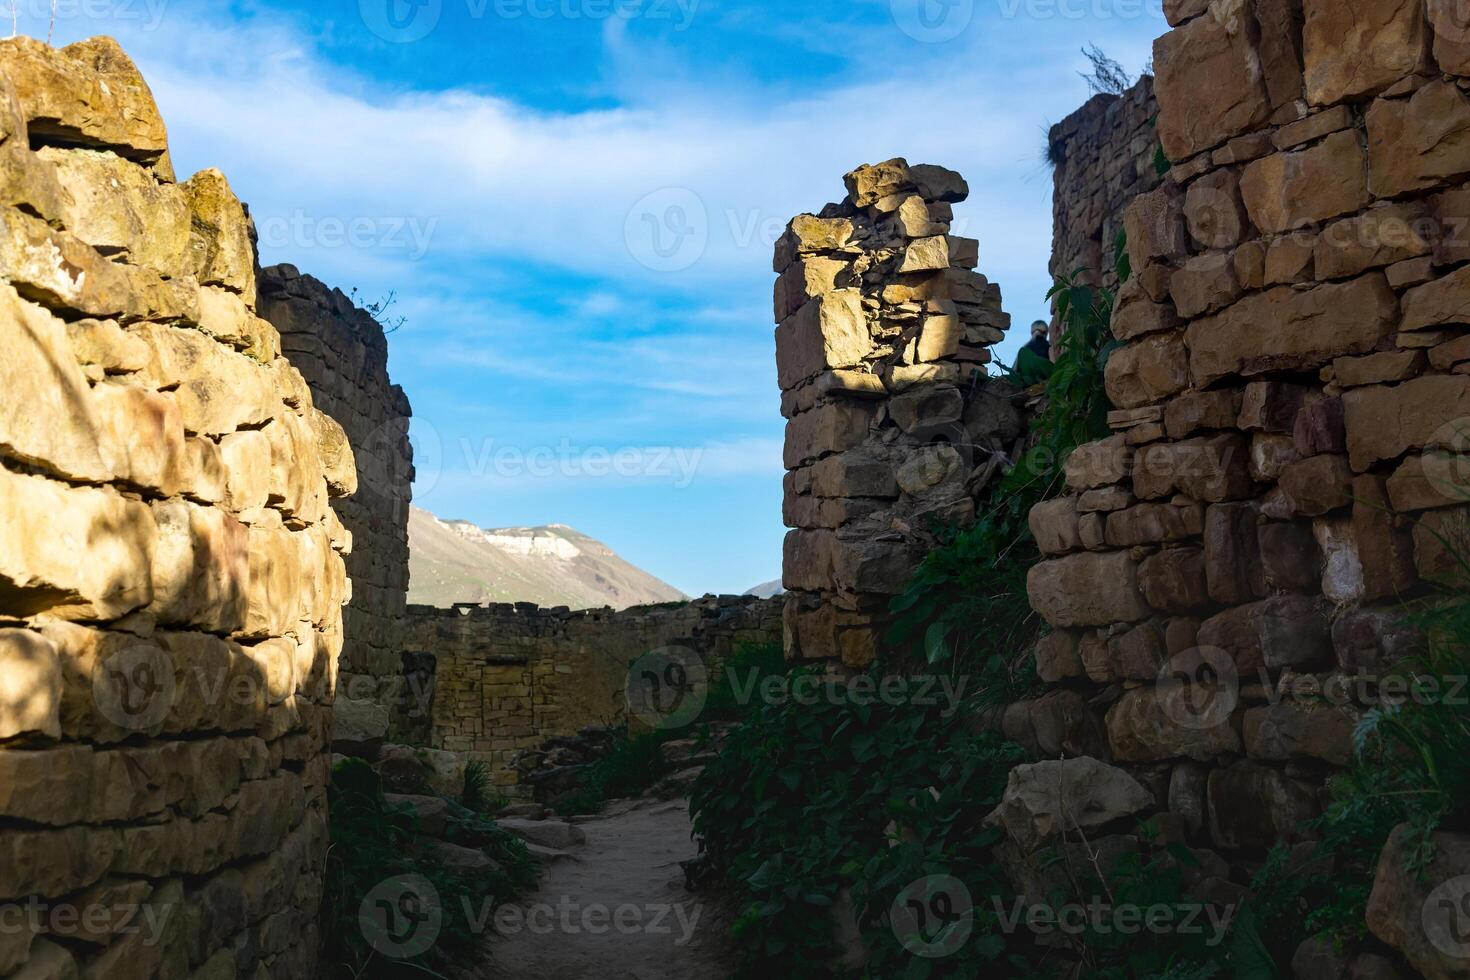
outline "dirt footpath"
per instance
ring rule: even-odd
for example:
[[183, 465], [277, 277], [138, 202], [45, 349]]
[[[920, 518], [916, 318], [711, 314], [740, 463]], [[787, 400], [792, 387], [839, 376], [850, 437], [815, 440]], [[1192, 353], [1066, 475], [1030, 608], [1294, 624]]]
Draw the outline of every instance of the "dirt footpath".
[[727, 914], [711, 893], [686, 891], [680, 862], [696, 856], [686, 800], [668, 802], [630, 801], [610, 805], [608, 814], [578, 824], [586, 833], [586, 843], [572, 850], [573, 857], [544, 866], [538, 890], [498, 913], [488, 963], [481, 976], [490, 980], [722, 980], [731, 974]]

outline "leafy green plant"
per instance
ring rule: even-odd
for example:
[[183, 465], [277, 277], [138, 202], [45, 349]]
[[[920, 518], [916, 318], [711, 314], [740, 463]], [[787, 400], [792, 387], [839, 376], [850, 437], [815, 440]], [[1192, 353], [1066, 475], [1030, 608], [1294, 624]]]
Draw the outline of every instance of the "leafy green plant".
[[734, 721], [746, 717], [754, 708], [749, 692], [759, 691], [761, 681], [768, 677], [785, 675], [787, 665], [783, 649], [779, 643], [764, 644], [741, 644], [721, 665], [712, 682], [701, 717], [701, 721]]
[[482, 760], [475, 759], [468, 762], [465, 769], [463, 790], [460, 802], [469, 809], [478, 812], [486, 812], [492, 807], [494, 796], [491, 786], [489, 766]]
[[[942, 706], [869, 703], [842, 686], [829, 684], [821, 697], [767, 703], [728, 736], [724, 749], [697, 780], [690, 803], [706, 869], [730, 882], [741, 904], [734, 930], [742, 955], [741, 976], [819, 977], [832, 975], [840, 950], [834, 935], [832, 909], [849, 893], [866, 943], [871, 976], [923, 976], [932, 963], [909, 955], [881, 919], [903, 887], [923, 875], [942, 873], [960, 877], [973, 889], [1002, 889], [1005, 884], [987, 850], [999, 837], [979, 821], [997, 803], [1009, 771], [1021, 758], [1020, 750], [992, 736], [971, 738]], [[1005, 948], [982, 923], [965, 956], [944, 961], [945, 976], [980, 977]], [[798, 669], [790, 676], [816, 682], [816, 675]]]
[[[330, 845], [321, 910], [327, 957], [334, 977], [375, 980], [442, 975], [448, 966], [474, 965], [482, 957], [485, 937], [470, 916], [490, 915], [496, 906], [535, 884], [534, 864], [523, 842], [473, 811], [458, 809], [452, 813], [442, 839], [486, 852], [496, 864], [468, 875], [446, 868], [431, 843], [418, 835], [413, 809], [387, 804], [377, 773], [366, 762], [350, 758], [335, 768], [329, 793]], [[436, 942], [420, 955], [404, 959], [387, 958], [372, 947], [359, 922], [359, 912], [367, 895], [390, 878], [414, 874], [428, 880], [439, 896], [442, 919]]]
[[624, 729], [607, 754], [594, 762], [583, 772], [577, 789], [555, 802], [553, 808], [561, 815], [584, 815], [600, 812], [609, 800], [637, 796], [648, 790], [668, 772], [661, 751], [662, 744], [678, 736], [677, 732], [657, 731], [630, 736]]

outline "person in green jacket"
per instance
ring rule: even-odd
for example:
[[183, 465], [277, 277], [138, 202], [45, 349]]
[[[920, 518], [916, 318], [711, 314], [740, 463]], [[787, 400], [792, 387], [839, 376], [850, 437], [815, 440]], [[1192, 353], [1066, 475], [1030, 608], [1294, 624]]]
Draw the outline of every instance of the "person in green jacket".
[[1021, 383], [1028, 387], [1046, 380], [1052, 374], [1053, 366], [1050, 355], [1049, 328], [1047, 322], [1038, 320], [1032, 326], [1032, 338], [1021, 350], [1018, 354], [1014, 370]]

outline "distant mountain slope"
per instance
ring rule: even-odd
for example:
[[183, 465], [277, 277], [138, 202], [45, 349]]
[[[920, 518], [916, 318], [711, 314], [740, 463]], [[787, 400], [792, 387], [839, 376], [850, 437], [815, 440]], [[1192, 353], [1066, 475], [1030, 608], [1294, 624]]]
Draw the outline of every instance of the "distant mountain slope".
[[558, 525], [534, 528], [483, 529], [464, 521], [443, 521], [423, 509], [411, 508], [409, 521], [410, 557], [409, 602], [445, 607], [458, 602], [532, 602], [549, 607], [566, 605], [576, 609], [609, 606], [618, 608], [686, 599], [680, 591], [628, 563], [605, 545], [569, 527]]
[[785, 590], [781, 579], [777, 579], [758, 586], [747, 591], [745, 595], [764, 599], [783, 594]]

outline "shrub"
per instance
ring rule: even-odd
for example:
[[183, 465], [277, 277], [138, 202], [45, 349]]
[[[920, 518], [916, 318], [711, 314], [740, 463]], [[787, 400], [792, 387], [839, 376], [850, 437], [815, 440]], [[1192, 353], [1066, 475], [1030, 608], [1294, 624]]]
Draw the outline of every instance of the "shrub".
[[[416, 836], [416, 819], [411, 809], [387, 804], [377, 773], [366, 762], [350, 758], [336, 767], [329, 792], [330, 837], [323, 896], [322, 925], [332, 977], [391, 980], [432, 975], [449, 964], [472, 965], [482, 958], [484, 938], [469, 916], [492, 915], [494, 908], [535, 883], [534, 865], [523, 842], [471, 811], [456, 811], [444, 836], [451, 842], [480, 849], [495, 860], [497, 867], [468, 876], [446, 869], [429, 844]], [[372, 947], [359, 922], [360, 909], [370, 892], [388, 879], [415, 874], [428, 880], [439, 896], [443, 923], [436, 942], [420, 956], [399, 960], [385, 957]]]
[[662, 757], [662, 745], [676, 737], [678, 733], [661, 731], [631, 735], [624, 729], [607, 754], [589, 765], [582, 775], [577, 789], [555, 802], [552, 809], [564, 816], [593, 814], [601, 811], [609, 800], [637, 796], [647, 791], [668, 772]]
[[[844, 686], [830, 684], [815, 704], [785, 700], [763, 706], [729, 735], [723, 750], [697, 780], [691, 800], [704, 869], [732, 883], [741, 904], [734, 930], [742, 955], [741, 976], [825, 977], [837, 949], [831, 925], [833, 907], [845, 891], [851, 895], [876, 976], [910, 975], [889, 971], [914, 960], [880, 919], [906, 884], [931, 873], [960, 876], [973, 889], [1004, 888], [987, 850], [999, 835], [978, 823], [997, 803], [1009, 770], [1021, 757], [1020, 750], [992, 736], [968, 737], [945, 707], [856, 702]], [[969, 965], [946, 960], [945, 976], [980, 976], [1004, 945], [971, 940]]]

